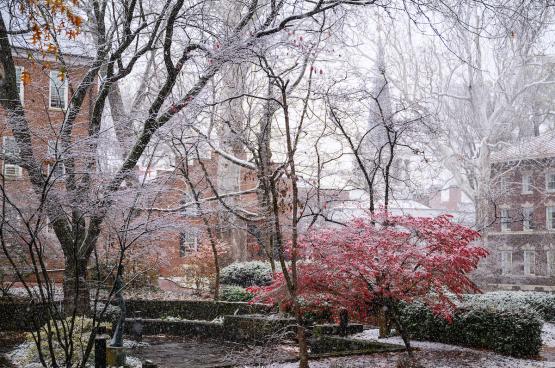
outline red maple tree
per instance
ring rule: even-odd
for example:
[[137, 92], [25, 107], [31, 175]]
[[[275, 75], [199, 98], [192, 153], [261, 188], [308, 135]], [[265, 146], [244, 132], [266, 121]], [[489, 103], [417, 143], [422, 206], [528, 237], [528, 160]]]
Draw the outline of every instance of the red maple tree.
[[[326, 308], [336, 312], [345, 307], [351, 316], [363, 321], [375, 314], [377, 310], [385, 310], [388, 317], [397, 328], [410, 352], [410, 344], [398, 318], [398, 302], [420, 302], [426, 304], [435, 313], [449, 319], [455, 308], [452, 297], [463, 293], [480, 291], [467, 275], [476, 268], [480, 260], [489, 253], [474, 242], [480, 237], [476, 231], [452, 222], [450, 216], [445, 215], [434, 218], [392, 216], [384, 212], [353, 220], [344, 227], [312, 231], [305, 235], [299, 243], [298, 284], [297, 295], [307, 310]], [[277, 274], [273, 283], [268, 287], [254, 290], [257, 294], [256, 301], [291, 303], [282, 275]]]

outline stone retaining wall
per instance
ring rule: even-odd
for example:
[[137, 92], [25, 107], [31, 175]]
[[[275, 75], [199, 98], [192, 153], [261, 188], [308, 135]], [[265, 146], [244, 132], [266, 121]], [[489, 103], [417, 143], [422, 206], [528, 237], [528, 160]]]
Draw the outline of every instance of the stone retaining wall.
[[141, 319], [137, 320], [133, 319], [126, 319], [124, 333], [131, 335], [135, 335], [137, 326], [135, 325], [139, 323], [142, 327], [142, 335], [158, 335], [162, 334], [172, 336], [194, 336], [216, 338], [224, 338], [224, 330], [222, 322], [213, 322], [193, 320], [178, 320], [174, 321], [170, 320], [150, 319]]

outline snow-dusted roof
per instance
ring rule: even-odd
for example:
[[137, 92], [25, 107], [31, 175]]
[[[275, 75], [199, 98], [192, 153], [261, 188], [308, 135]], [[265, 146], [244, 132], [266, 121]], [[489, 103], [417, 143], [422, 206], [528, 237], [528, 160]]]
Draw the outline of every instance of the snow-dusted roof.
[[537, 159], [551, 157], [555, 157], [555, 132], [550, 132], [545, 134], [527, 139], [506, 148], [498, 152], [492, 153], [491, 158], [493, 162], [499, 162], [529, 159]]

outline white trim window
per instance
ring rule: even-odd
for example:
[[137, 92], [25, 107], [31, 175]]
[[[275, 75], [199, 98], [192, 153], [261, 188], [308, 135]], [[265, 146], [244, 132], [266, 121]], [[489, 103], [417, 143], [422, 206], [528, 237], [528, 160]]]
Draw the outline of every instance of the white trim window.
[[49, 159], [54, 160], [48, 164], [47, 169], [48, 175], [52, 174], [52, 170], [54, 170], [53, 177], [58, 178], [65, 175], [66, 172], [64, 163], [61, 159], [61, 155], [59, 153], [59, 142], [56, 140], [48, 140], [48, 150], [47, 154]]
[[522, 194], [529, 194], [533, 193], [533, 188], [532, 190], [533, 185], [532, 180], [532, 175], [528, 174], [523, 174], [522, 177]]
[[183, 216], [197, 216], [199, 215], [198, 211], [198, 207], [195, 201], [194, 195], [192, 194], [193, 193], [188, 191], [184, 193], [183, 198], [180, 202], [180, 205], [185, 206], [183, 205], [188, 205], [187, 207], [183, 208], [179, 213]]
[[533, 229], [534, 227], [533, 214], [534, 216], [534, 208], [532, 207], [523, 207], [522, 210], [522, 220], [523, 230], [525, 231], [529, 231]]
[[25, 103], [24, 102], [24, 86], [23, 79], [24, 67], [20, 66], [16, 66], [15, 68], [16, 76], [16, 85], [20, 100], [21, 104]]
[[501, 209], [500, 212], [500, 223], [501, 231], [510, 231], [511, 229], [510, 224], [511, 226], [511, 219], [509, 215], [509, 209]]
[[550, 250], [546, 252], [546, 274], [547, 276], [551, 276], [555, 275], [555, 252], [552, 250]]
[[20, 178], [22, 175], [22, 169], [20, 166], [11, 164], [4, 162], [3, 167], [3, 176], [6, 178]]
[[501, 274], [504, 275], [510, 275], [512, 272], [512, 251], [501, 251]]
[[188, 230], [180, 233], [179, 246], [179, 253], [180, 257], [184, 257], [193, 252], [197, 252], [199, 248], [198, 239], [198, 232], [194, 230]]
[[502, 176], [500, 179], [500, 186], [501, 194], [507, 194], [509, 191], [509, 182], [507, 177], [506, 176]]
[[523, 264], [524, 262], [524, 275], [529, 276], [534, 275], [535, 273], [535, 251], [529, 250], [525, 250], [524, 253]]
[[[48, 175], [50, 175], [54, 178], [58, 178], [65, 175], [66, 172], [64, 163], [59, 161], [56, 162], [52, 164], [49, 163], [47, 167]], [[54, 171], [53, 173], [51, 172]]]
[[67, 79], [64, 75], [63, 79], [60, 78], [61, 73], [57, 70], [50, 70], [50, 79], [49, 98], [50, 108], [59, 109], [64, 109], [67, 107], [68, 93], [68, 84]]
[[15, 159], [19, 158], [20, 152], [19, 148], [15, 139], [15, 137], [11, 136], [5, 136], [3, 137], [2, 138], [2, 153], [5, 159], [6, 158], [10, 158]]
[[[9, 159], [18, 159], [20, 155], [20, 151], [14, 136], [3, 136], [2, 139], [2, 152], [4, 160]], [[2, 173], [4, 177], [9, 178], [18, 178], [22, 176], [22, 168], [18, 165], [7, 163], [5, 160], [2, 169]]]
[[550, 206], [546, 207], [546, 229], [551, 230], [555, 230], [555, 206]]
[[48, 140], [48, 151], [47, 153], [49, 157], [53, 158], [57, 157], [57, 140]]
[[545, 175], [546, 186], [546, 191], [549, 192], [555, 192], [555, 172], [550, 172]]

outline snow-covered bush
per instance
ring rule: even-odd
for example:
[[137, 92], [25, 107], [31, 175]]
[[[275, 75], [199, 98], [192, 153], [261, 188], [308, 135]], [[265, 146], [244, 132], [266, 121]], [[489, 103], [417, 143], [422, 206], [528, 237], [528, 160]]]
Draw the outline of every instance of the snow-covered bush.
[[555, 295], [546, 293], [538, 292], [506, 291], [501, 291], [497, 292], [490, 292], [482, 294], [465, 295], [463, 305], [480, 305], [486, 307], [494, 307], [500, 309], [511, 309], [518, 308], [536, 311], [544, 321], [555, 321]]
[[418, 340], [425, 340], [479, 348], [489, 349], [499, 353], [519, 357], [538, 355], [542, 343], [541, 339], [542, 321], [540, 317], [535, 311], [519, 308], [507, 309], [501, 309], [488, 306], [468, 304], [464, 307], [457, 309], [454, 314], [451, 323], [442, 317], [434, 316], [427, 306], [417, 303], [403, 306], [401, 320], [403, 325], [408, 331], [411, 337]]
[[[50, 353], [52, 351], [55, 357], [58, 364], [66, 366], [73, 366], [82, 363], [84, 353], [87, 347], [90, 335], [94, 328], [93, 320], [86, 317], [76, 317], [73, 323], [70, 317], [64, 320], [49, 320], [50, 328], [44, 327], [40, 329], [40, 344], [43, 356], [48, 366], [52, 365], [52, 361]], [[39, 352], [33, 336], [30, 332], [25, 339], [27, 340], [7, 357], [18, 367], [22, 367], [33, 366], [40, 361], [39, 356]], [[65, 338], [71, 338], [72, 349], [71, 362], [65, 362], [69, 357], [69, 346]], [[94, 348], [92, 348], [88, 359], [89, 362], [94, 361]], [[61, 335], [57, 335], [56, 331], [65, 331]], [[49, 346], [49, 339], [53, 345], [51, 351]], [[109, 324], [102, 323], [107, 328]]]
[[222, 269], [220, 275], [220, 280], [221, 284], [236, 285], [243, 287], [256, 286], [265, 286], [270, 284], [272, 280], [272, 271], [269, 264], [259, 261], [246, 262], [234, 263]]
[[224, 301], [237, 302], [246, 302], [252, 300], [254, 296], [251, 292], [240, 286], [232, 285], [223, 285], [220, 291], [220, 299]]

